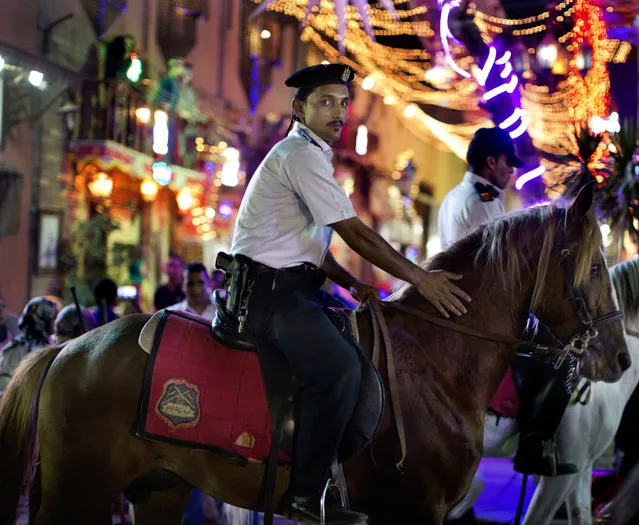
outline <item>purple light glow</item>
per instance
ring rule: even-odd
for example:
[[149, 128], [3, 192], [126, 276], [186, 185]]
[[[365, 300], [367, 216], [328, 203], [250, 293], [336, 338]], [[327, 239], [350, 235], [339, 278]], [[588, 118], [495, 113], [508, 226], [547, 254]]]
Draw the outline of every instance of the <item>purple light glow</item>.
[[233, 207], [231, 203], [227, 201], [221, 201], [218, 210], [221, 217], [225, 218], [229, 218], [232, 216], [233, 212]]
[[499, 59], [496, 60], [496, 64], [500, 65], [504, 65], [508, 64], [512, 55], [510, 51], [506, 51], [503, 56]]
[[513, 68], [509, 61], [504, 66], [504, 70], [500, 73], [501, 78], [505, 79], [506, 78], [513, 72]]

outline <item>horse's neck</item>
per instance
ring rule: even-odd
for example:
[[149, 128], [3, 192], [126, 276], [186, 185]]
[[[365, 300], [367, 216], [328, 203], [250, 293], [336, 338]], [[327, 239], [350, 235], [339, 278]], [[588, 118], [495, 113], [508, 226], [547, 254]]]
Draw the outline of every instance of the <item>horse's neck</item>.
[[[385, 311], [394, 353], [400, 362], [410, 363], [417, 369], [428, 370], [424, 381], [431, 379], [437, 381], [446, 393], [467, 409], [484, 411], [504, 376], [514, 353], [514, 349], [482, 338], [463, 335], [453, 330], [438, 327], [410, 314], [400, 313], [386, 307]], [[460, 324], [474, 329], [479, 333], [491, 332], [516, 338], [521, 334], [526, 317], [518, 311], [525, 302], [496, 282], [482, 282], [481, 277], [475, 276], [469, 271], [460, 285], [474, 298], [468, 308], [468, 314], [458, 320]], [[438, 315], [425, 299], [414, 290], [410, 290], [399, 302], [408, 307]], [[416, 370], [398, 369], [398, 373], [412, 373]]]

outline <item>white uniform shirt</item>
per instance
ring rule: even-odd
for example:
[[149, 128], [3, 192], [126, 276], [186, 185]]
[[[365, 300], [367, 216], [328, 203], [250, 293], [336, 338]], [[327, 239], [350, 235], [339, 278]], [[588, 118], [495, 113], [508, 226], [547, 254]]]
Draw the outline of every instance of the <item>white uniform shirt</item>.
[[244, 255], [258, 262], [274, 268], [292, 267], [304, 263], [311, 263], [319, 267], [323, 262], [333, 231], [328, 225], [357, 216], [344, 189], [339, 186], [333, 177], [334, 170], [331, 163], [332, 151], [329, 145], [301, 123], [297, 122], [287, 137], [274, 146], [257, 169], [247, 188], [239, 210], [232, 244], [231, 253]]
[[483, 201], [474, 185], [478, 182], [484, 185], [491, 185], [487, 180], [471, 172], [466, 172], [461, 183], [451, 190], [444, 199], [438, 213], [438, 230], [441, 248], [445, 249], [459, 239], [467, 234], [472, 230], [483, 224], [506, 214], [503, 192], [495, 187], [498, 192], [499, 196], [490, 201]]
[[166, 308], [168, 310], [177, 311], [181, 311], [189, 313], [203, 317], [210, 321], [214, 320], [216, 313], [216, 307], [214, 303], [210, 302], [202, 313], [197, 312], [195, 309], [191, 308], [189, 304], [187, 299]]

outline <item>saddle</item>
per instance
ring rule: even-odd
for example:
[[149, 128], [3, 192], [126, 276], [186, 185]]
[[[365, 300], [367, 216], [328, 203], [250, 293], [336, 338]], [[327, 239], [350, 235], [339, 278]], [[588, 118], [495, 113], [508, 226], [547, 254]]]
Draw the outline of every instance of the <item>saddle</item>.
[[[282, 451], [292, 457], [295, 422], [293, 410], [293, 402], [295, 391], [303, 386], [293, 376], [286, 358], [279, 350], [268, 347], [246, 333], [232, 331], [233, 321], [226, 308], [226, 303], [221, 290], [216, 290], [214, 296], [217, 309], [217, 315], [213, 327], [213, 337], [222, 344], [236, 350], [256, 352], [260, 362], [269, 408], [276, 435], [282, 408], [286, 406], [286, 413], [283, 417]], [[372, 440], [380, 423], [384, 402], [383, 386], [378, 372], [365, 351], [354, 337], [351, 328], [348, 310], [329, 309], [324, 311], [343, 337], [349, 341], [357, 350], [362, 368], [362, 375], [359, 400], [354, 413], [344, 435], [339, 452], [339, 462], [345, 461], [362, 449]]]
[[[296, 391], [304, 386], [293, 377], [287, 361], [281, 352], [264, 344], [245, 333], [237, 331], [237, 319], [228, 313], [226, 301], [221, 290], [216, 290], [215, 297], [218, 315], [209, 336], [212, 344], [220, 344], [234, 352], [253, 353], [257, 356], [262, 375], [266, 400], [273, 428], [272, 438], [262, 485], [262, 496], [267, 514], [272, 512], [278, 467], [283, 457], [294, 458], [295, 412], [294, 400]], [[384, 392], [381, 379], [367, 354], [353, 336], [348, 312], [332, 309], [325, 312], [340, 332], [357, 350], [362, 368], [362, 375], [359, 400], [352, 418], [347, 427], [338, 452], [338, 461], [344, 462], [371, 442], [380, 424], [384, 403]], [[159, 311], [149, 320], [140, 333], [139, 345], [152, 356], [156, 339], [164, 335], [167, 316], [178, 312]], [[206, 328], [200, 324], [201, 330]]]

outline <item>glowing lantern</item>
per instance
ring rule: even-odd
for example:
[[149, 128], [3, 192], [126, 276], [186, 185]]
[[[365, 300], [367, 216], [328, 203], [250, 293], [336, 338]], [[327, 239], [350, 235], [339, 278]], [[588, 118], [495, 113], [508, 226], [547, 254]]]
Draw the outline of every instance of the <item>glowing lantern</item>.
[[229, 147], [224, 150], [223, 156], [226, 159], [222, 169], [221, 183], [226, 186], [231, 187], [237, 186], [239, 183], [238, 175], [240, 167], [240, 153], [238, 149]]
[[146, 124], [150, 121], [151, 113], [148, 107], [141, 107], [135, 110], [135, 112], [136, 116], [141, 123]]
[[158, 191], [158, 185], [154, 181], [149, 179], [146, 179], [141, 183], [140, 190], [142, 197], [145, 202], [152, 202], [156, 198]]
[[559, 54], [557, 42], [551, 32], [547, 31], [537, 50], [537, 62], [540, 68], [545, 69], [553, 69], [557, 60]]
[[194, 199], [191, 190], [187, 187], [183, 187], [178, 193], [176, 197], [178, 208], [182, 211], [186, 211], [190, 209], [193, 205]]
[[111, 196], [113, 188], [113, 181], [112, 177], [107, 174], [103, 172], [98, 172], [95, 176], [88, 184], [88, 188], [91, 194], [94, 198], [101, 199], [107, 199]]

